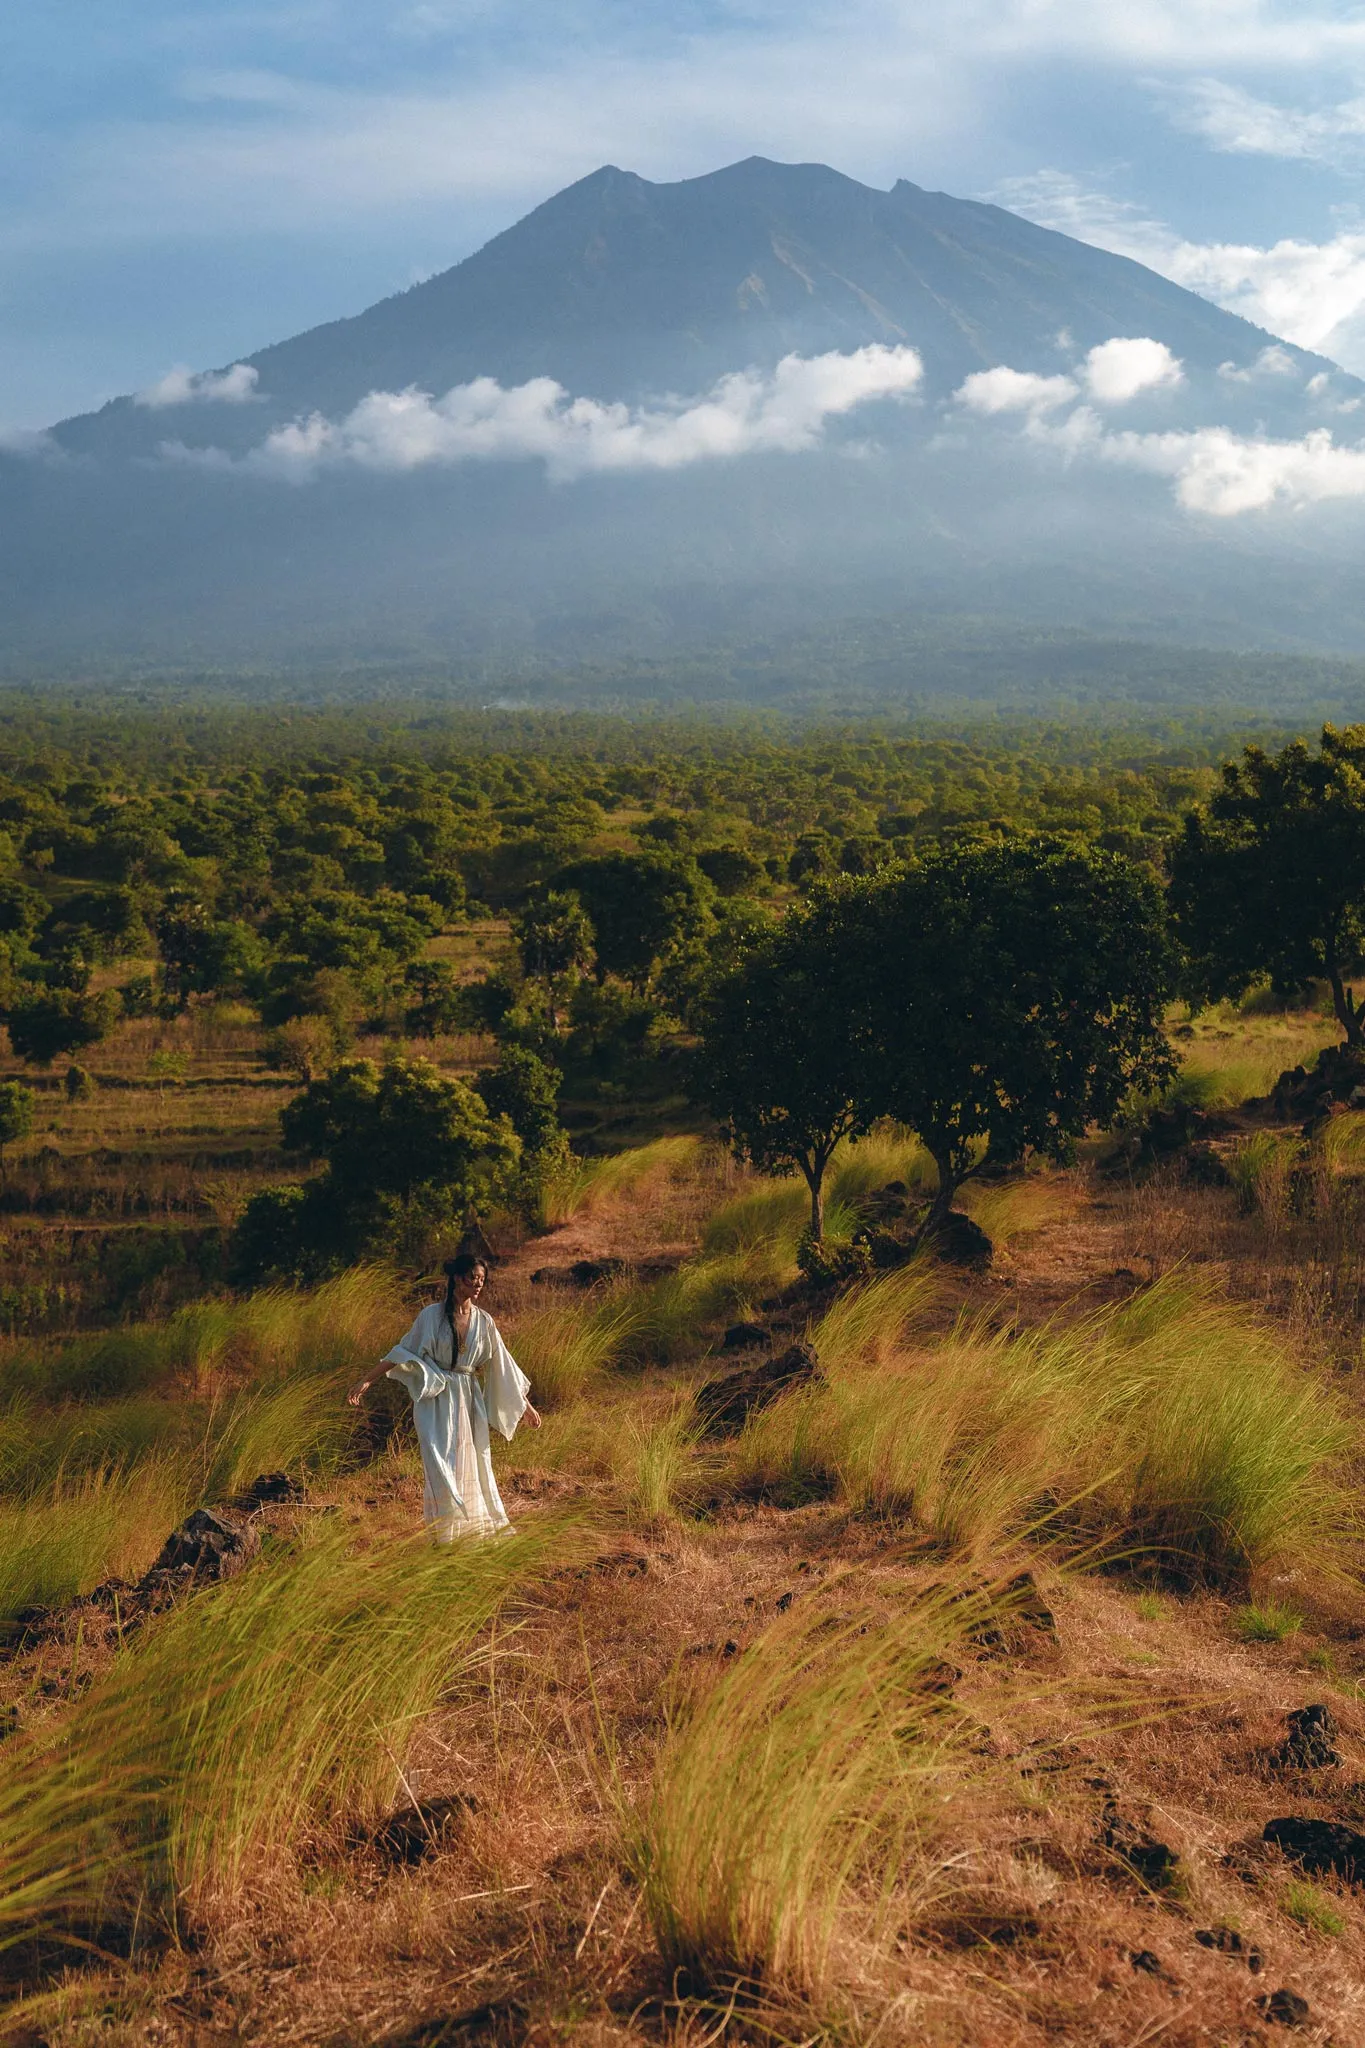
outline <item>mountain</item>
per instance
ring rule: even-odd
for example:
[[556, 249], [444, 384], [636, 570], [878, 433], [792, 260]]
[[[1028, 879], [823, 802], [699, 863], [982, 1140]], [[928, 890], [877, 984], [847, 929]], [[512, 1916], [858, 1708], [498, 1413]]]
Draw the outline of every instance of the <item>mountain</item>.
[[[878, 192], [823, 166], [751, 159], [704, 177], [658, 185], [609, 165], [558, 194], [465, 261], [400, 295], [205, 374], [58, 424], [33, 452], [0, 457], [0, 668], [23, 674], [35, 664], [416, 662], [462, 672], [661, 654], [876, 617], [953, 616], [998, 622], [999, 634], [1057, 628], [1139, 640], [1351, 652], [1365, 648], [1353, 508], [1294, 521], [1200, 516], [1212, 486], [1182, 465], [1209, 428], [1238, 439], [1218, 514], [1235, 505], [1241, 445], [1340, 426], [1365, 397], [1354, 379], [1133, 263], [982, 204], [900, 183]], [[1102, 404], [1089, 352], [1117, 340], [1156, 365]], [[965, 378], [1014, 371], [973, 407], [953, 400]]]
[[[704, 177], [660, 185], [608, 165], [564, 190], [457, 266], [349, 318], [324, 325], [243, 359], [257, 374], [262, 405], [206, 420], [202, 404], [147, 410], [126, 397], [54, 431], [71, 451], [144, 452], [175, 432], [195, 443], [244, 444], [268, 425], [318, 410], [329, 416], [347, 411], [372, 391], [417, 387], [435, 393], [488, 374], [509, 385], [548, 375], [574, 393], [612, 400], [703, 390], [728, 371], [771, 366], [787, 353], [847, 352], [872, 343], [913, 345], [925, 361], [927, 391], [942, 395], [969, 374], [1001, 363], [1046, 374], [1064, 367], [1063, 334], [1079, 352], [1117, 336], [1155, 336], [1198, 371], [1251, 364], [1276, 338], [1136, 263], [1035, 225], [998, 207], [925, 191], [903, 179], [883, 193], [819, 164], [783, 165], [755, 157]], [[1325, 359], [1290, 348], [1306, 375], [1333, 369]]]

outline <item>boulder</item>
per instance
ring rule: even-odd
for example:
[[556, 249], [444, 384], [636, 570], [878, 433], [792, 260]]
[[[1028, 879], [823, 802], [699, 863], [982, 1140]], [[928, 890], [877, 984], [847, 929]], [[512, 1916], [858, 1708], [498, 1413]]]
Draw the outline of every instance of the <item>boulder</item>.
[[695, 1409], [704, 1437], [719, 1438], [738, 1434], [750, 1413], [762, 1410], [794, 1386], [813, 1380], [819, 1371], [815, 1350], [803, 1341], [774, 1356], [705, 1383], [696, 1396]]
[[722, 1350], [732, 1351], [758, 1348], [771, 1349], [771, 1334], [763, 1325], [752, 1322], [741, 1322], [727, 1328], [722, 1339]]
[[1334, 1874], [1352, 1883], [1365, 1881], [1365, 1836], [1345, 1825], [1306, 1816], [1287, 1816], [1270, 1821], [1263, 1831], [1263, 1840], [1277, 1847], [1310, 1875]]
[[1112, 1795], [1105, 1800], [1101, 1818], [1101, 1838], [1103, 1845], [1145, 1885], [1153, 1891], [1172, 1890], [1179, 1881], [1179, 1855], [1177, 1851], [1152, 1836], [1140, 1821], [1124, 1814]]
[[1310, 2008], [1307, 2000], [1287, 1987], [1281, 1987], [1272, 1993], [1261, 1996], [1255, 2002], [1262, 2016], [1273, 2023], [1295, 2028], [1306, 2025], [1310, 2017]]
[[242, 1568], [260, 1547], [260, 1537], [254, 1529], [235, 1524], [218, 1511], [202, 1508], [195, 1510], [169, 1537], [142, 1585], [146, 1587], [160, 1583], [163, 1574], [187, 1574], [195, 1581], [216, 1581], [230, 1576]]
[[243, 1512], [255, 1512], [266, 1506], [303, 1503], [307, 1497], [304, 1487], [284, 1471], [259, 1474], [242, 1493], [234, 1497], [233, 1504]]
[[1286, 1740], [1274, 1751], [1272, 1760], [1279, 1768], [1319, 1769], [1337, 1766], [1343, 1759], [1335, 1746], [1338, 1730], [1330, 1708], [1324, 1704], [1312, 1704], [1288, 1715]]
[[1244, 1960], [1252, 1974], [1258, 1974], [1262, 1968], [1263, 1958], [1260, 1950], [1235, 1929], [1223, 1924], [1213, 1928], [1195, 1930], [1195, 1939], [1202, 1946], [1220, 1953]]
[[990, 1264], [993, 1254], [993, 1246], [988, 1236], [974, 1220], [962, 1212], [951, 1210], [925, 1240], [936, 1255], [947, 1263], [974, 1268], [984, 1268]]

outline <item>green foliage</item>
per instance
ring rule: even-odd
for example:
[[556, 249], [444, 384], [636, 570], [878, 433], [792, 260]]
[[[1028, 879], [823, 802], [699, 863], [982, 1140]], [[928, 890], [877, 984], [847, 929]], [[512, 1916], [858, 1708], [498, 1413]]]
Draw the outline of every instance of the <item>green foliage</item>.
[[324, 1172], [301, 1187], [266, 1189], [249, 1201], [233, 1237], [233, 1270], [243, 1280], [286, 1274], [314, 1277], [360, 1257], [386, 1253], [422, 1260], [438, 1237], [457, 1228], [469, 1206], [485, 1206], [507, 1187], [520, 1158], [521, 1146], [507, 1120], [491, 1116], [476, 1091], [422, 1061], [394, 1057], [382, 1069], [370, 1061], [346, 1063], [310, 1083], [281, 1113], [285, 1149], [325, 1164]]
[[1234, 1613], [1233, 1624], [1238, 1635], [1244, 1642], [1263, 1643], [1280, 1642], [1299, 1632], [1303, 1625], [1303, 1614], [1282, 1603], [1267, 1601], [1239, 1607]]
[[1156, 883], [1121, 857], [1056, 840], [1017, 840], [929, 853], [883, 878], [846, 883], [817, 895], [807, 921], [812, 979], [835, 982], [847, 1013], [841, 1032], [853, 1070], [849, 1090], [865, 1125], [888, 1115], [918, 1133], [940, 1177], [930, 1225], [949, 1208], [956, 1187], [983, 1164], [1018, 1160], [1027, 1150], [1062, 1160], [1090, 1123], [1110, 1121], [1129, 1089], [1159, 1086], [1176, 1068], [1162, 1028], [1173, 967]]
[[638, 993], [644, 989], [659, 958], [706, 924], [712, 888], [691, 857], [663, 852], [609, 853], [566, 867], [557, 878], [561, 888], [576, 892], [593, 926], [598, 975], [617, 974]]
[[23, 1061], [40, 1066], [48, 1066], [53, 1059], [100, 1042], [113, 1029], [122, 1009], [118, 999], [113, 993], [84, 994], [58, 988], [29, 994], [11, 1005], [6, 1017], [12, 1049]]
[[1347, 1924], [1338, 1902], [1306, 1879], [1296, 1879], [1289, 1882], [1281, 1893], [1279, 1903], [1286, 1916], [1308, 1932], [1336, 1939], [1345, 1933]]
[[799, 1238], [796, 1251], [796, 1262], [811, 1287], [820, 1289], [867, 1278], [872, 1266], [871, 1252], [866, 1242], [857, 1238], [842, 1242], [828, 1241], [822, 1236], [817, 1238], [808, 1227]]
[[1190, 957], [1190, 992], [1198, 997], [1241, 996], [1264, 974], [1280, 994], [1301, 990], [1311, 978], [1326, 977], [1346, 1040], [1359, 1045], [1365, 1032], [1344, 978], [1365, 961], [1365, 726], [1324, 726], [1317, 755], [1298, 739], [1273, 756], [1257, 745], [1245, 748], [1242, 760], [1224, 766], [1221, 786], [1205, 807], [1189, 813], [1171, 855], [1171, 900], [1178, 933]]
[[824, 1174], [839, 1144], [869, 1126], [876, 1113], [863, 1105], [862, 1063], [850, 1030], [848, 1006], [836, 961], [838, 942], [803, 913], [795, 911], [752, 950], [737, 969], [716, 979], [700, 1005], [701, 1045], [699, 1087], [734, 1148], [766, 1173], [802, 1173], [810, 1194], [810, 1235], [817, 1242], [824, 1233]]
[[3, 1166], [4, 1151], [7, 1146], [26, 1137], [32, 1131], [36, 1110], [36, 1098], [34, 1092], [18, 1081], [0, 1081], [0, 1171]]
[[571, 890], [548, 891], [530, 900], [512, 920], [511, 926], [525, 978], [543, 983], [553, 1028], [558, 1028], [558, 1013], [565, 983], [580, 970], [591, 969], [595, 960], [595, 935], [592, 922], [577, 893]]

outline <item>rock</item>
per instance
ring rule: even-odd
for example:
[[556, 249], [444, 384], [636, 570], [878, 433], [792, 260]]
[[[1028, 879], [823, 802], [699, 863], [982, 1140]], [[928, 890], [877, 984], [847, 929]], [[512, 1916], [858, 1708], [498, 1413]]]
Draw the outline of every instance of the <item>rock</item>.
[[237, 1526], [215, 1510], [198, 1508], [172, 1533], [140, 1587], [160, 1582], [162, 1574], [189, 1572], [196, 1580], [216, 1581], [230, 1576], [242, 1568], [259, 1547], [260, 1539], [255, 1529]]
[[974, 1220], [962, 1212], [953, 1210], [948, 1213], [926, 1240], [936, 1255], [947, 1263], [974, 1268], [984, 1268], [990, 1264], [993, 1254], [993, 1246], [988, 1236]]
[[814, 1348], [805, 1342], [794, 1344], [780, 1354], [705, 1383], [696, 1396], [695, 1409], [704, 1437], [717, 1438], [738, 1434], [750, 1413], [765, 1408], [790, 1388], [816, 1378], [819, 1368]]
[[1306, 2025], [1310, 2017], [1310, 2008], [1307, 2000], [1287, 1987], [1282, 1987], [1272, 1993], [1260, 1996], [1255, 2002], [1263, 2017], [1274, 2023], [1296, 2028]]
[[1164, 1967], [1156, 1953], [1147, 1948], [1131, 1953], [1129, 1958], [1131, 1967], [1135, 1970], [1153, 1977], [1169, 1985], [1174, 1985], [1177, 1981]]
[[1250, 1971], [1255, 1975], [1261, 1970], [1263, 1959], [1260, 1951], [1236, 1930], [1226, 1926], [1220, 1926], [1210, 1929], [1197, 1929], [1194, 1937], [1200, 1945], [1224, 1954], [1244, 1958]]
[[1222, 1157], [1210, 1142], [1206, 1141], [1193, 1142], [1183, 1153], [1183, 1169], [1186, 1180], [1193, 1185], [1204, 1187], [1224, 1187], [1230, 1184], [1230, 1174]]
[[1335, 1746], [1338, 1730], [1330, 1708], [1324, 1704], [1312, 1704], [1288, 1715], [1286, 1740], [1273, 1754], [1272, 1761], [1281, 1768], [1316, 1769], [1333, 1767], [1341, 1764], [1342, 1758]]
[[299, 1504], [306, 1500], [306, 1492], [303, 1486], [283, 1471], [258, 1475], [240, 1495], [234, 1497], [233, 1504], [245, 1512], [254, 1512], [267, 1505]]
[[584, 1259], [574, 1262], [568, 1269], [570, 1283], [577, 1287], [588, 1288], [620, 1277], [629, 1271], [628, 1262], [620, 1258], [608, 1257], [600, 1259]]
[[753, 1322], [740, 1322], [726, 1329], [722, 1342], [722, 1350], [729, 1351], [757, 1348], [771, 1348], [771, 1333], [763, 1325]]
[[537, 1268], [531, 1275], [531, 1284], [569, 1286], [586, 1289], [623, 1276], [630, 1271], [628, 1262], [620, 1258], [608, 1257], [600, 1259], [580, 1259], [567, 1266]]
[[1178, 1881], [1179, 1853], [1150, 1835], [1141, 1824], [1123, 1814], [1116, 1800], [1111, 1797], [1105, 1800], [1101, 1821], [1101, 1838], [1104, 1845], [1152, 1891], [1171, 1890]]
[[1365, 1881], [1365, 1836], [1342, 1824], [1305, 1816], [1288, 1816], [1270, 1821], [1263, 1831], [1263, 1840], [1274, 1845], [1311, 1875], [1327, 1873], [1338, 1875], [1350, 1882]]
[[478, 1801], [472, 1794], [458, 1793], [451, 1796], [419, 1801], [392, 1814], [363, 1840], [395, 1864], [414, 1865], [448, 1847], [470, 1815], [478, 1811]]
[[891, 1270], [908, 1263], [915, 1255], [917, 1247], [912, 1238], [904, 1238], [885, 1228], [869, 1227], [858, 1232], [858, 1241], [866, 1244], [873, 1268], [883, 1271]]

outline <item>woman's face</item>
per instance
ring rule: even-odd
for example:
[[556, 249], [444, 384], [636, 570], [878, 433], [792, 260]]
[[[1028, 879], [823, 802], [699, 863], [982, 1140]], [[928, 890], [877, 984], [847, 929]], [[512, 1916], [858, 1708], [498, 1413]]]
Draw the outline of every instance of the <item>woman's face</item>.
[[477, 1300], [483, 1289], [486, 1278], [486, 1269], [479, 1264], [469, 1276], [456, 1276], [454, 1280], [454, 1293], [457, 1304], [462, 1306]]

